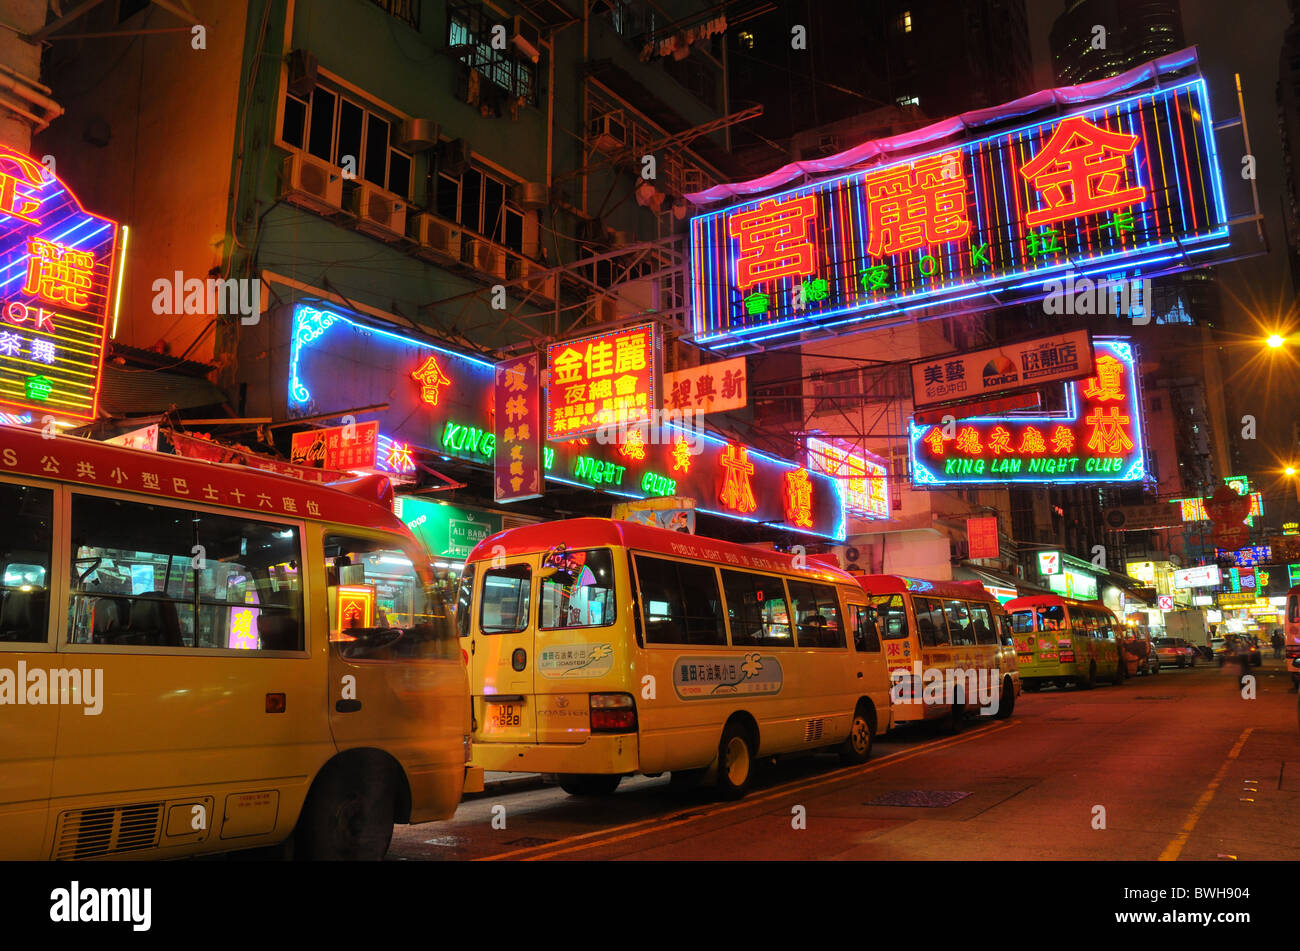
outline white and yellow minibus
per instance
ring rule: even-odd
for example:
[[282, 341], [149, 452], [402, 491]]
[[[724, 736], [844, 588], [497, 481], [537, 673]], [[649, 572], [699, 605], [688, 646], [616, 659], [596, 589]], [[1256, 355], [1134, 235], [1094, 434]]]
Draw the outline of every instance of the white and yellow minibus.
[[469, 653], [474, 721], [473, 764], [487, 770], [556, 773], [564, 789], [574, 794], [612, 793], [624, 775], [674, 773], [674, 778], [713, 779], [724, 796], [741, 797], [750, 785], [757, 758], [833, 747], [851, 764], [868, 759], [875, 734], [891, 728], [887, 676], [880, 638], [867, 618], [866, 599], [851, 575], [824, 564], [798, 561], [791, 555], [620, 521], [586, 518], [513, 528], [483, 540], [466, 560], [456, 618]]

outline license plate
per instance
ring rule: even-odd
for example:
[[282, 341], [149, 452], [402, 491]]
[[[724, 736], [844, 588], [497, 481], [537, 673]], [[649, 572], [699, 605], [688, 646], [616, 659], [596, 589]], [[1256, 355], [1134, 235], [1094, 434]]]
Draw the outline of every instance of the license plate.
[[484, 721], [484, 732], [488, 734], [503, 733], [522, 725], [523, 703], [494, 703], [486, 705]]

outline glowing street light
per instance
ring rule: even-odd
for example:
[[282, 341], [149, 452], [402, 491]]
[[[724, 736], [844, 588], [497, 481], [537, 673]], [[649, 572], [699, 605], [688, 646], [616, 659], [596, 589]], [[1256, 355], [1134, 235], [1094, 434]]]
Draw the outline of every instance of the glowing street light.
[[1285, 338], [1277, 334], [1273, 334], [1268, 337], [1266, 342], [1269, 348], [1276, 349], [1282, 347], [1286, 342]]

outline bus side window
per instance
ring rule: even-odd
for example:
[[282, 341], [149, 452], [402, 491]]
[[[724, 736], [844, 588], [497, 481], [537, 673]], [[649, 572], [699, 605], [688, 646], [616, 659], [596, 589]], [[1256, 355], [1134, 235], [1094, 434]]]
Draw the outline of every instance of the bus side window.
[[472, 565], [467, 565], [461, 576], [456, 605], [454, 610], [457, 629], [459, 636], [464, 637], [469, 635], [471, 631], [472, 596], [473, 592], [476, 566]]
[[948, 647], [950, 642], [942, 602], [937, 599], [914, 597], [913, 601], [918, 629], [923, 647]]
[[854, 636], [854, 647], [859, 652], [881, 652], [881, 643], [876, 622], [876, 614], [875, 609], [864, 605], [854, 604], [847, 605], [849, 624]]
[[6, 515], [0, 522], [0, 561], [3, 565], [3, 575], [0, 581], [0, 642], [46, 642], [49, 624], [49, 567], [51, 563], [53, 494], [49, 489], [0, 483], [0, 508]]
[[831, 586], [790, 579], [787, 583], [797, 622], [799, 647], [845, 647], [844, 633], [840, 624], [839, 609], [835, 589]]
[[684, 644], [725, 645], [726, 641], [721, 602], [715, 570], [711, 567], [636, 554], [634, 558], [636, 578], [642, 610], [646, 644]]
[[977, 642], [971, 626], [971, 620], [967, 603], [959, 600], [950, 600], [945, 603], [945, 612], [952, 646], [972, 646]]
[[995, 629], [989, 609], [986, 605], [971, 603], [969, 607], [976, 644], [995, 644], [997, 640]]

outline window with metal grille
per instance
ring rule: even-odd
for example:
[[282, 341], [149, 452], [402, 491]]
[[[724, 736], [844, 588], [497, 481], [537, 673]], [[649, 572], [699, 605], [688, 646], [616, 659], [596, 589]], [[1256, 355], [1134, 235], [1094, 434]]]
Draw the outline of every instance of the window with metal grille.
[[420, 27], [420, 0], [372, 0], [372, 2], [396, 18], [406, 23], [418, 31]]
[[335, 165], [350, 164], [358, 180], [367, 181], [407, 199], [411, 198], [412, 156], [393, 146], [396, 121], [358, 103], [341, 92], [319, 83], [305, 100], [286, 93], [281, 134], [284, 143]]
[[460, 53], [460, 59], [466, 69], [477, 71], [483, 79], [503, 91], [512, 99], [521, 99], [529, 105], [537, 105], [538, 81], [538, 65], [515, 53], [512, 47], [497, 49], [492, 46], [492, 30], [498, 23], [477, 5], [459, 3], [448, 6], [448, 42], [454, 53]]

